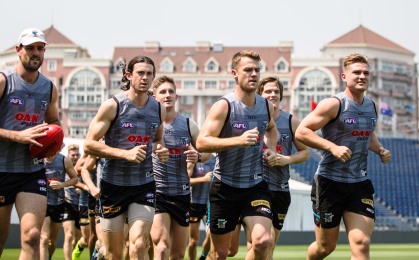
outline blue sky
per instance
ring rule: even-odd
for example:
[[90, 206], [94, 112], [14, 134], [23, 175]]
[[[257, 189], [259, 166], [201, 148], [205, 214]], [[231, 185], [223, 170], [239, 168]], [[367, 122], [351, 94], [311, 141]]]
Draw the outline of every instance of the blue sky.
[[192, 46], [198, 41], [220, 42], [227, 46], [275, 46], [281, 41], [294, 41], [294, 56], [299, 57], [319, 57], [322, 46], [362, 24], [368, 28], [417, 54], [415, 60], [419, 63], [419, 38], [417, 34], [419, 30], [419, 1], [369, 0], [354, 0], [350, 1], [332, 0], [262, 0], [258, 1], [246, 0], [212, 0], [208, 1], [192, 0], [153, 0], [149, 1], [127, 0], [112, 1], [86, 0], [59, 1], [55, 0], [41, 0], [35, 1], [21, 0], [17, 1], [2, 1], [0, 20], [0, 50], [4, 50], [14, 45], [20, 32], [26, 27], [36, 27], [42, 30], [47, 28], [52, 24], [74, 42], [89, 50], [91, 55], [98, 58], [111, 57], [114, 46], [141, 46], [146, 41], [159, 41], [162, 46]]

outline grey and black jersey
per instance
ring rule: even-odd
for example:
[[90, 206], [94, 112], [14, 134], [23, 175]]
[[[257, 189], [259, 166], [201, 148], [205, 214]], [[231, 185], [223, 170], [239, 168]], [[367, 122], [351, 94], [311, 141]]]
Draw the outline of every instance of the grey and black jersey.
[[44, 161], [45, 165], [45, 173], [48, 186], [47, 189], [47, 205], [59, 205], [64, 203], [64, 189], [59, 189], [55, 190], [50, 187], [50, 181], [57, 181], [62, 183], [65, 182], [66, 172], [65, 168], [64, 159], [65, 158], [62, 154], [58, 154], [52, 162], [48, 162]]
[[131, 100], [127, 98], [125, 91], [115, 95], [113, 98], [118, 104], [118, 111], [115, 119], [105, 135], [105, 144], [111, 147], [115, 147], [128, 150], [140, 145], [147, 145], [146, 152], [146, 158], [140, 163], [135, 163], [122, 159], [106, 159], [102, 171], [102, 179], [107, 182], [115, 185], [124, 186], [134, 186], [146, 184], [154, 181], [153, 176], [152, 155], [152, 144], [161, 122], [160, 105], [154, 98], [149, 97], [145, 106], [141, 108], [137, 107]]
[[[53, 83], [39, 72], [37, 80], [32, 84], [25, 82], [21, 76], [13, 69], [7, 71], [1, 72], [6, 78], [6, 83], [3, 95], [0, 98], [0, 128], [15, 131], [20, 131], [42, 124], [44, 121], [45, 114], [51, 101]], [[28, 173], [38, 171], [44, 167], [44, 164], [29, 154], [29, 144], [23, 144], [3, 139], [0, 143], [0, 172], [16, 173], [21, 172]]]
[[185, 116], [178, 114], [175, 119], [171, 124], [164, 124], [164, 130], [163, 135], [165, 146], [169, 151], [169, 160], [166, 162], [161, 162], [155, 154], [153, 154], [153, 163], [154, 179], [156, 183], [156, 192], [171, 196], [180, 195], [186, 195], [190, 194], [189, 179], [187, 168], [186, 156], [184, 153], [187, 149], [186, 145], [191, 145], [191, 137], [188, 120]]
[[377, 117], [375, 105], [373, 101], [365, 96], [362, 105], [358, 104], [343, 92], [336, 95], [340, 102], [340, 112], [335, 120], [328, 123], [322, 130], [323, 137], [339, 146], [346, 146], [351, 150], [352, 154], [351, 159], [343, 163], [327, 151], [323, 151], [323, 156], [319, 164], [316, 174], [317, 174], [338, 182], [351, 183], [360, 182], [368, 179], [367, 172], [367, 160], [369, 149], [371, 135], [375, 129], [377, 122]]
[[[281, 111], [280, 115], [276, 118], [275, 122], [278, 133], [278, 138], [276, 146], [276, 152], [285, 156], [291, 155], [294, 136], [293, 137], [292, 127], [291, 123], [292, 115], [285, 111]], [[290, 178], [290, 174], [289, 165], [281, 166], [275, 166], [273, 167], [269, 166], [265, 159], [263, 161], [263, 167], [264, 175], [268, 182], [270, 191], [289, 191], [289, 186], [288, 182]]]
[[247, 188], [252, 187], [263, 181], [262, 170], [262, 158], [263, 138], [268, 126], [270, 120], [269, 107], [267, 101], [262, 97], [256, 94], [255, 105], [252, 107], [248, 107], [236, 98], [234, 91], [221, 98], [229, 102], [229, 112], [225, 123], [219, 136], [221, 138], [226, 138], [240, 136], [245, 132], [252, 129], [257, 128], [259, 132], [259, 136], [257, 142], [252, 146], [233, 148], [216, 153], [216, 162], [214, 172], [214, 177], [218, 179], [222, 182], [233, 187], [240, 188]]
[[[83, 189], [80, 189], [79, 200], [79, 206], [86, 206], [87, 208], [88, 204], [89, 198], [89, 193]], [[78, 180], [80, 183], [84, 183], [81, 176], [80, 177], [79, 175]]]
[[[201, 183], [191, 186], [191, 203], [196, 204], [206, 204], [208, 203], [209, 195], [210, 181], [205, 183]], [[211, 159], [207, 161], [204, 163], [197, 163], [195, 166], [192, 176], [192, 178], [201, 177], [208, 173], [208, 172], [212, 172], [214, 170], [215, 162], [215, 157], [211, 155]]]

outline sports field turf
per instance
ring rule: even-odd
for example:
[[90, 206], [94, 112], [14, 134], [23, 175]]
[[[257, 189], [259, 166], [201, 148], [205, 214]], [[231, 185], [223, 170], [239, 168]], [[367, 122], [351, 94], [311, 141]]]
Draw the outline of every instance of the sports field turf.
[[[419, 259], [419, 244], [373, 244], [371, 247], [371, 260], [388, 260], [392, 259], [401, 260], [414, 260]], [[290, 259], [294, 260], [299, 259], [304, 260], [306, 255], [307, 245], [300, 246], [280, 245], [277, 248], [274, 254], [274, 259], [278, 259], [285, 260]], [[338, 245], [336, 249], [327, 259], [330, 260], [350, 259], [349, 245]], [[18, 259], [20, 249], [5, 249], [1, 258], [3, 260], [7, 260]], [[234, 257], [227, 259], [244, 259], [246, 252], [246, 247], [241, 246], [238, 254]], [[58, 248], [53, 256], [53, 260], [59, 260], [64, 259], [62, 249]], [[81, 259], [88, 260], [87, 252], [83, 252]], [[201, 250], [199, 247], [198, 254], [200, 254]]]

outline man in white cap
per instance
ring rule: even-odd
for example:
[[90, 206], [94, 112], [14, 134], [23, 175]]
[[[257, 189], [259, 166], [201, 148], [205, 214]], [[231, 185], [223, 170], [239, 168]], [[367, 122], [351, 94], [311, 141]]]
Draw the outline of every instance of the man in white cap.
[[19, 57], [19, 61], [16, 66], [5, 71], [0, 71], [0, 194], [0, 258], [9, 232], [11, 212], [14, 204], [19, 215], [21, 235], [21, 250], [20, 259], [40, 259], [40, 233], [43, 221], [46, 213], [47, 187], [44, 164], [29, 153], [29, 145], [35, 145], [42, 146], [35, 139], [46, 135], [45, 131], [48, 123], [58, 124], [57, 90], [53, 83], [38, 71], [43, 62], [46, 43], [44, 32], [34, 28], [24, 29], [20, 35], [16, 47], [16, 52]]

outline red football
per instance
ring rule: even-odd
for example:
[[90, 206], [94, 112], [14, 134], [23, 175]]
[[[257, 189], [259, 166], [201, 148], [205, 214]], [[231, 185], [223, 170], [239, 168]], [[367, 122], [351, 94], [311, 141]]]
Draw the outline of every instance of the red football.
[[48, 130], [46, 131], [47, 135], [42, 137], [37, 138], [36, 141], [43, 145], [44, 146], [40, 147], [36, 145], [30, 145], [30, 151], [31, 155], [40, 159], [43, 158], [51, 156], [58, 152], [62, 147], [64, 135], [62, 128], [60, 126], [53, 124], [49, 124], [48, 126]]

